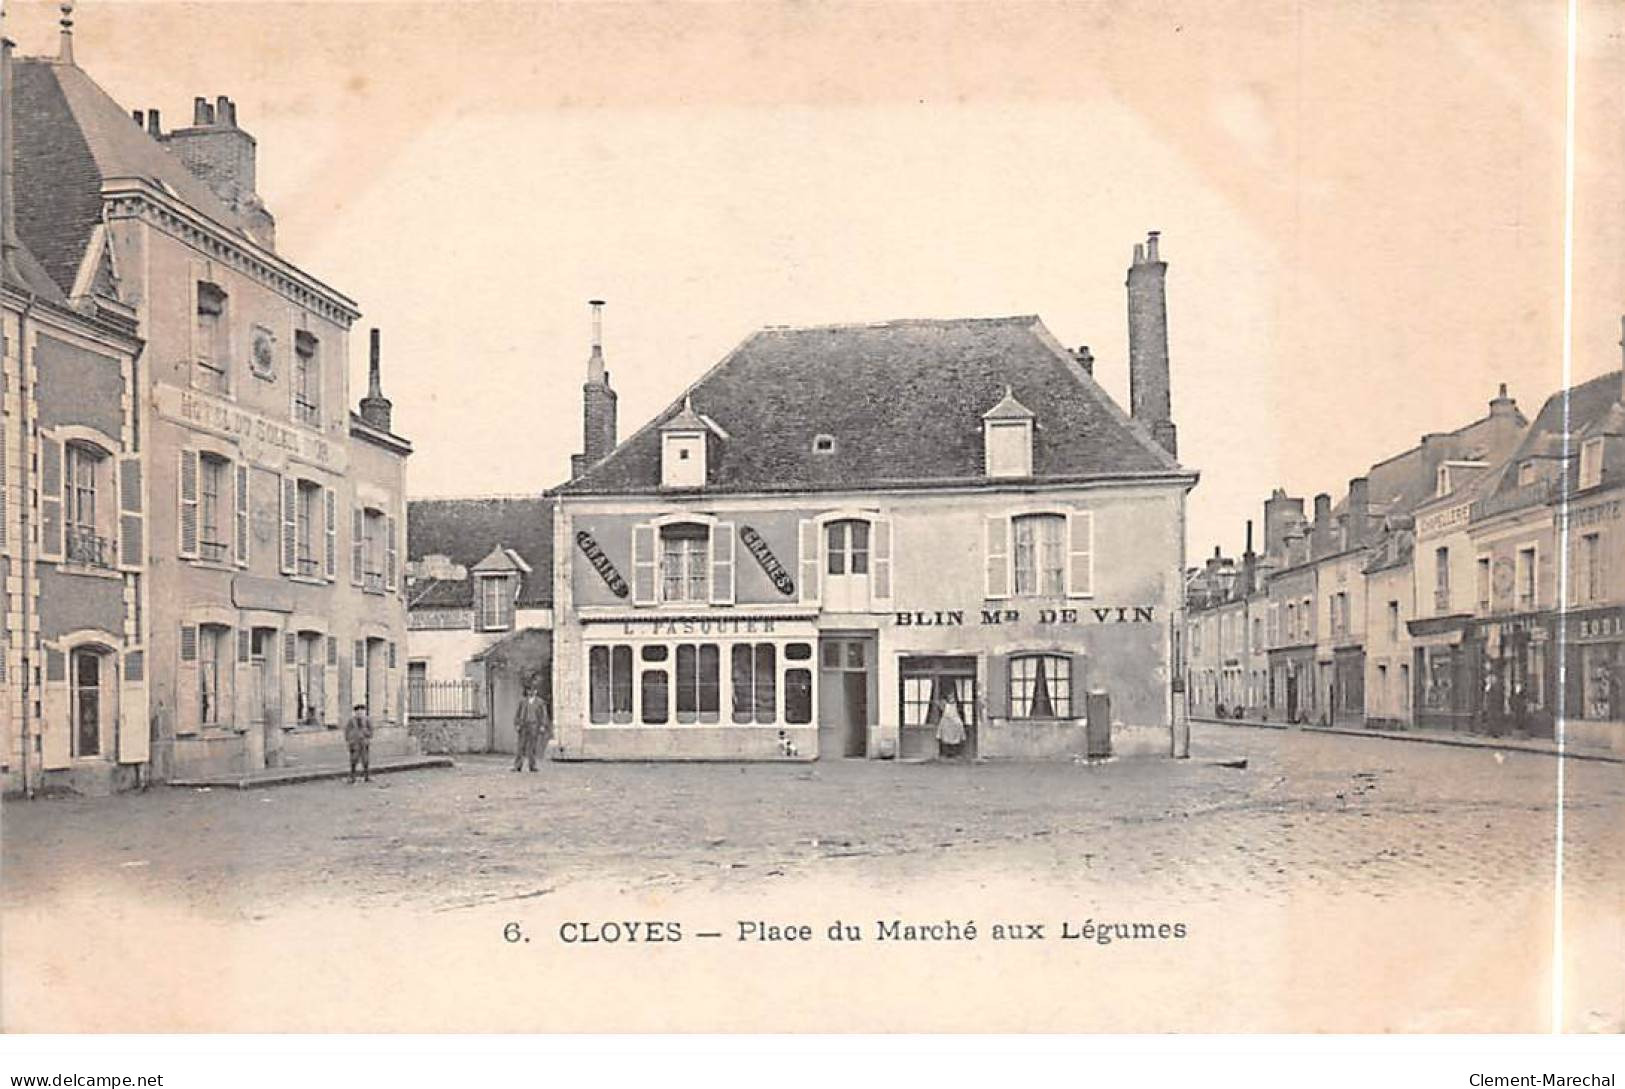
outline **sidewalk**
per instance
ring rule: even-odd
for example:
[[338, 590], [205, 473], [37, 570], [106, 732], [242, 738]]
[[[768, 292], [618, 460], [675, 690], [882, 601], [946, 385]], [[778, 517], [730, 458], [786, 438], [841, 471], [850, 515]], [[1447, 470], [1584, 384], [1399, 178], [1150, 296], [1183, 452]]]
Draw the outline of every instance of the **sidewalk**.
[[1594, 749], [1581, 749], [1570, 745], [1560, 750], [1555, 740], [1482, 736], [1423, 729], [1414, 729], [1402, 731], [1314, 725], [1293, 725], [1249, 719], [1222, 719], [1193, 715], [1190, 721], [1213, 725], [1339, 735], [1436, 744], [1451, 746], [1536, 753], [1573, 759], [1625, 764], [1625, 755]]
[[[349, 766], [327, 765], [312, 765], [296, 767], [270, 768], [249, 773], [170, 780], [166, 785], [177, 788], [195, 788], [249, 789], [348, 777]], [[388, 757], [372, 762], [370, 770], [373, 775], [402, 771], [454, 767], [452, 759], [446, 756]]]

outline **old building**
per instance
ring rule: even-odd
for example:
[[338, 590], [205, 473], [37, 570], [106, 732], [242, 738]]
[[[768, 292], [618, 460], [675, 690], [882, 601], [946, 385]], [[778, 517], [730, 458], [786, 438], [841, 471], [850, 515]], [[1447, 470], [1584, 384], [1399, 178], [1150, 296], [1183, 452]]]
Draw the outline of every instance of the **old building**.
[[408, 706], [413, 732], [433, 751], [514, 751], [513, 715], [525, 685], [534, 682], [551, 691], [553, 559], [553, 499], [535, 496], [416, 499], [408, 503]]
[[1087, 351], [1067, 352], [1034, 316], [763, 329], [745, 340], [646, 426], [596, 460], [591, 411], [581, 473], [557, 492], [554, 592], [558, 755], [565, 759], [934, 757], [957, 717], [965, 738], [940, 752], [989, 758], [1082, 755], [1108, 726], [1103, 693], [1122, 749], [1140, 732], [1165, 753], [1175, 712], [1175, 616], [1181, 606], [1183, 503], [1197, 476], [1177, 464], [1169, 409], [1164, 264], [1153, 233], [1128, 270], [1135, 419], [1123, 413], [1092, 378]]
[[355, 413], [350, 406], [348, 330], [360, 315], [355, 303], [276, 252], [273, 220], [255, 191], [256, 144], [227, 97], [194, 100], [191, 126], [166, 132], [157, 110], [126, 112], [73, 60], [71, 23], [66, 19], [57, 56], [20, 59], [15, 68], [17, 232], [45, 274], [70, 300], [91, 295], [130, 310], [144, 345], [133, 381], [132, 432], [139, 436], [145, 544], [139, 634], [148, 673], [152, 769], [158, 777], [228, 772], [337, 758], [343, 749], [335, 731], [351, 702], [366, 703], [381, 726], [375, 750], [381, 755], [407, 744], [403, 723], [405, 612], [399, 575], [405, 463], [411, 447], [392, 431], [391, 405], [382, 392], [375, 334], [368, 393]]

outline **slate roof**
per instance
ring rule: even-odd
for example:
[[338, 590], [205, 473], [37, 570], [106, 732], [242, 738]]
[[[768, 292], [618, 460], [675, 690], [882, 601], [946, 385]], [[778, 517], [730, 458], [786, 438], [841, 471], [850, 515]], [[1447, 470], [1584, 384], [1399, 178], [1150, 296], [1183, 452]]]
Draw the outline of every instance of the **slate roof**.
[[78, 66], [47, 58], [17, 58], [14, 67], [14, 111], [16, 138], [17, 232], [61, 291], [71, 292], [82, 259], [102, 210], [101, 185], [108, 178], [140, 178], [152, 182], [220, 225], [246, 236], [246, 225], [170, 151], [141, 128], [123, 108]]
[[[1371, 466], [1368, 472], [1368, 491], [1373, 522], [1379, 524], [1384, 515], [1409, 514], [1434, 497], [1437, 486], [1437, 469], [1441, 460], [1486, 461], [1493, 467], [1514, 448], [1526, 431], [1528, 420], [1514, 407], [1510, 412], [1499, 414], [1492, 412], [1451, 432], [1444, 433], [1438, 452], [1430, 456], [1424, 444], [1419, 444]], [[1334, 516], [1346, 510], [1346, 495], [1334, 510]]]
[[[749, 337], [641, 430], [558, 492], [563, 495], [657, 493], [660, 480], [660, 428], [691, 404], [694, 412], [716, 423], [729, 436], [712, 447], [708, 492], [862, 489], [935, 483], [989, 483], [984, 471], [982, 416], [999, 403], [1007, 390], [1036, 415], [1034, 478], [1040, 480], [1182, 473], [1178, 463], [1123, 412], [1038, 319], [1031, 315], [988, 319], [916, 320], [803, 328], [768, 327]], [[835, 451], [815, 454], [812, 440], [821, 433], [835, 437]]]
[[[1526, 459], [1561, 459], [1565, 450], [1563, 438], [1566, 427], [1570, 435], [1567, 451], [1575, 463], [1569, 468], [1576, 473], [1580, 446], [1588, 438], [1612, 433], [1610, 429], [1619, 425], [1625, 377], [1620, 370], [1614, 370], [1552, 395], [1548, 398], [1504, 468], [1493, 494], [1502, 497], [1518, 490], [1518, 474], [1514, 468]], [[1625, 476], [1625, 451], [1618, 443], [1605, 443], [1604, 475], [1608, 480]], [[1556, 479], [1558, 472], [1553, 461], [1537, 462], [1537, 473], [1543, 482]]]
[[[545, 497], [410, 499], [407, 506], [407, 544], [409, 561], [418, 561], [432, 554], [444, 555], [471, 572], [497, 548], [509, 549], [521, 556], [531, 570], [521, 574], [521, 585], [516, 604], [522, 608], [550, 608], [552, 603], [553, 516], [555, 501]], [[415, 607], [458, 608], [473, 605], [472, 574], [465, 579], [434, 581], [408, 578], [408, 601]]]

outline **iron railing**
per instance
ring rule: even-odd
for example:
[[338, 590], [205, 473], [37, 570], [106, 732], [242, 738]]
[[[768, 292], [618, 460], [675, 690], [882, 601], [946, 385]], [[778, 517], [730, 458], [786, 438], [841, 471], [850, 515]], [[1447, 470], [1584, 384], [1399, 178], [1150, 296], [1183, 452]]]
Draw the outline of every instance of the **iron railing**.
[[66, 531], [66, 559], [70, 563], [99, 568], [111, 568], [113, 564], [113, 550], [111, 541], [82, 526], [67, 526]]
[[408, 710], [413, 716], [474, 717], [485, 714], [481, 683], [476, 680], [462, 680], [440, 681], [414, 680], [409, 682], [407, 692]]
[[365, 591], [371, 593], [383, 593], [385, 588], [383, 572], [379, 571], [368, 570], [364, 574], [363, 586]]

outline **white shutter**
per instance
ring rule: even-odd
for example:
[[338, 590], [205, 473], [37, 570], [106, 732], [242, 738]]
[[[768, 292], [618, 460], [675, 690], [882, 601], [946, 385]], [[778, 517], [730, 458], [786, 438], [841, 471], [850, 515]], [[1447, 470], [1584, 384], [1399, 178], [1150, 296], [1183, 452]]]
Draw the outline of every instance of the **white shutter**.
[[813, 519], [801, 519], [799, 525], [799, 584], [800, 601], [805, 604], [817, 604], [820, 597], [820, 527]]
[[71, 760], [71, 704], [67, 671], [68, 665], [67, 654], [53, 647], [44, 647], [45, 666], [41, 704], [41, 766], [47, 770], [67, 768]]
[[354, 506], [352, 514], [352, 537], [351, 544], [352, 566], [352, 584], [361, 587], [364, 583], [365, 545], [365, 510], [359, 506]]
[[1003, 515], [990, 515], [985, 517], [985, 596], [989, 599], [1001, 599], [1009, 597], [1011, 593], [1010, 547], [1010, 519]]
[[128, 571], [139, 571], [144, 564], [144, 526], [142, 484], [142, 463], [139, 455], [118, 458], [119, 526], [119, 568]]
[[893, 525], [889, 518], [879, 517], [871, 522], [871, 577], [870, 582], [872, 606], [877, 609], [889, 609], [893, 599]]
[[281, 554], [280, 568], [283, 574], [293, 574], [297, 567], [297, 516], [298, 492], [296, 479], [290, 476], [282, 476], [281, 481]]
[[117, 759], [120, 763], [133, 764], [143, 763], [149, 760], [149, 739], [148, 688], [146, 674], [145, 650], [133, 649], [125, 652], [119, 700], [119, 724], [117, 742]]
[[397, 587], [398, 547], [396, 538], [397, 526], [396, 519], [392, 516], [384, 518], [384, 526], [386, 537], [385, 547], [386, 551], [385, 562], [385, 589], [393, 593]]
[[329, 582], [336, 579], [337, 550], [337, 499], [335, 490], [331, 488], [324, 488], [324, 523], [325, 531], [324, 576]]
[[1090, 597], [1093, 590], [1092, 511], [1073, 511], [1069, 517], [1068, 534], [1067, 593], [1069, 597]]
[[711, 580], [711, 604], [730, 605], [735, 603], [736, 589], [736, 539], [734, 523], [720, 522], [713, 525], [710, 532]]
[[633, 600], [635, 605], [651, 605], [657, 601], [657, 578], [656, 535], [655, 526], [648, 524], [640, 524], [633, 527], [632, 549], [633, 557]]
[[178, 551], [181, 558], [196, 558], [199, 553], [199, 481], [200, 463], [198, 451], [192, 449], [180, 449], [179, 454], [178, 489], [179, 516], [179, 536]]
[[39, 559], [60, 561], [64, 554], [64, 486], [65, 480], [63, 444], [58, 439], [42, 436], [40, 440], [40, 536]]
[[198, 733], [200, 718], [198, 656], [199, 631], [196, 625], [181, 625], [175, 695], [175, 733], [182, 735]]
[[235, 466], [234, 481], [234, 550], [236, 563], [240, 567], [247, 567], [250, 557], [250, 523], [249, 519], [250, 505], [250, 470], [247, 462], [237, 462]]

